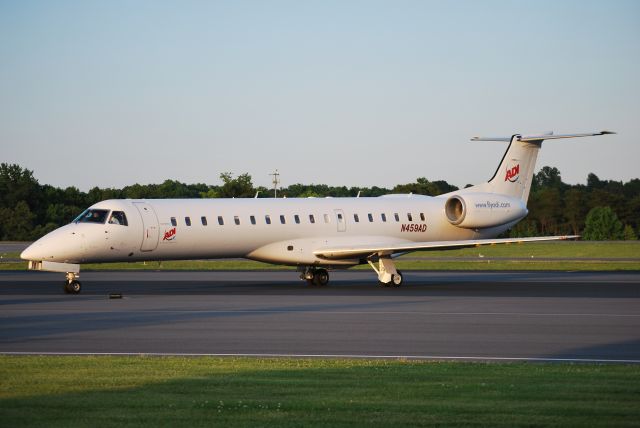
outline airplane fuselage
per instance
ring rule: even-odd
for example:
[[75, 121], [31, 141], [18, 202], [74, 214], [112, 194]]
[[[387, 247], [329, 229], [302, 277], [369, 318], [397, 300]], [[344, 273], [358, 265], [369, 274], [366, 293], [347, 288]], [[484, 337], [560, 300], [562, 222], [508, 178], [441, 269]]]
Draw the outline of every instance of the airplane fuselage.
[[444, 211], [445, 198], [414, 195], [399, 195], [373, 198], [216, 199], [128, 200], [106, 200], [93, 205], [89, 210], [106, 210], [110, 212], [124, 212], [128, 225], [75, 221], [55, 231], [55, 248], [37, 247], [32, 249], [40, 260], [69, 263], [227, 258], [244, 258], [280, 264], [337, 266], [353, 265], [365, 262], [359, 259], [327, 260], [314, 254], [318, 248], [345, 245], [355, 240], [361, 244], [381, 242], [415, 242], [475, 239], [495, 237], [510, 225], [479, 230], [459, 228], [447, 221]]

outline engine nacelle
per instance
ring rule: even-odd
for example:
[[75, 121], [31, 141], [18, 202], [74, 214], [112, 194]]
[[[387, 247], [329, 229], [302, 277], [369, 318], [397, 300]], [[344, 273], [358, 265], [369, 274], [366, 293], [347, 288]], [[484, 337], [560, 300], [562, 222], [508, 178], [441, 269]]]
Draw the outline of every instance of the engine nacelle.
[[452, 224], [459, 227], [473, 229], [486, 228], [500, 226], [521, 219], [527, 215], [528, 211], [525, 204], [522, 200], [504, 195], [489, 193], [470, 193], [462, 195], [454, 195], [448, 198], [445, 204], [445, 213], [448, 221]]

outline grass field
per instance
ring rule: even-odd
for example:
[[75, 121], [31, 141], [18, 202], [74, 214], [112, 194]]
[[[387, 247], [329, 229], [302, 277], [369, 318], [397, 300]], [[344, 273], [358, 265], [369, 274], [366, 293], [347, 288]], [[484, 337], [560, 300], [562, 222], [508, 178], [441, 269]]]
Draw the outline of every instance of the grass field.
[[[422, 251], [411, 253], [398, 259], [398, 268], [406, 270], [640, 270], [640, 241], [598, 242], [580, 241], [576, 242], [554, 242], [485, 246], [447, 251]], [[246, 260], [233, 260], [210, 260], [121, 263], [89, 264], [81, 266], [84, 271], [97, 270], [250, 270], [295, 269], [290, 267], [274, 265]], [[2, 262], [0, 266], [0, 270], [26, 270], [26, 262]], [[0, 255], [5, 259], [19, 258], [19, 253], [5, 253]], [[371, 269], [365, 265], [356, 269]]]
[[505, 426], [637, 426], [640, 419], [640, 366], [573, 364], [411, 362], [381, 360], [293, 359], [146, 357], [24, 357], [0, 356], [0, 425], [8, 427], [31, 426], [118, 426], [327, 426]]

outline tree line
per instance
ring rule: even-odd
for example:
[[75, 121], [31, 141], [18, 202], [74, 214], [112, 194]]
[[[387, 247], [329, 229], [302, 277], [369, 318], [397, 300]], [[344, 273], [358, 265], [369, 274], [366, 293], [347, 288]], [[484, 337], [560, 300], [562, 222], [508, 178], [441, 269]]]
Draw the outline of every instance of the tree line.
[[[160, 184], [136, 184], [119, 189], [94, 187], [86, 193], [72, 186], [63, 189], [40, 183], [33, 177], [33, 172], [18, 165], [2, 163], [0, 167], [0, 240], [33, 240], [71, 221], [87, 207], [101, 200], [131, 198], [222, 198], [273, 197], [272, 190], [254, 186], [250, 175], [245, 173], [235, 177], [232, 173], [226, 172], [220, 175], [221, 185], [200, 184], [188, 184], [173, 180], [167, 180]], [[586, 185], [572, 185], [564, 183], [557, 168], [545, 166], [534, 176], [528, 204], [529, 215], [506, 234], [513, 237], [524, 236], [569, 234], [582, 234], [585, 239], [636, 239], [640, 226], [640, 179], [633, 179], [625, 183], [611, 180], [601, 180], [594, 174], [588, 174]], [[411, 183], [397, 185], [391, 189], [374, 186], [369, 188], [338, 186], [330, 186], [322, 184], [293, 184], [278, 190], [278, 197], [356, 197], [373, 197], [391, 193], [410, 193], [434, 196], [459, 189], [443, 180], [430, 181], [423, 177]]]

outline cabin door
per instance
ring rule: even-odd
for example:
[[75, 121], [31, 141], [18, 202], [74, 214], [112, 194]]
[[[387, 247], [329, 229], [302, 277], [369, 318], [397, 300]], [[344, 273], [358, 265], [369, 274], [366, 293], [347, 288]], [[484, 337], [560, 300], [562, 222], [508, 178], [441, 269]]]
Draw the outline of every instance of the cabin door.
[[157, 217], [152, 207], [148, 204], [144, 202], [133, 202], [134, 205], [141, 215], [143, 223], [143, 234], [141, 247], [141, 251], [151, 251], [157, 248], [159, 239], [159, 225]]
[[346, 219], [343, 210], [339, 209], [335, 209], [337, 210], [334, 210], [336, 218], [337, 227], [337, 231], [340, 232], [345, 232], [346, 230]]

